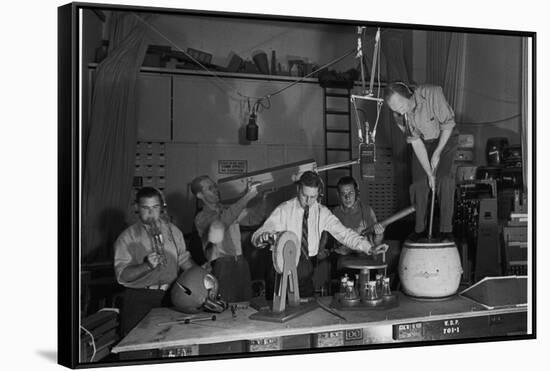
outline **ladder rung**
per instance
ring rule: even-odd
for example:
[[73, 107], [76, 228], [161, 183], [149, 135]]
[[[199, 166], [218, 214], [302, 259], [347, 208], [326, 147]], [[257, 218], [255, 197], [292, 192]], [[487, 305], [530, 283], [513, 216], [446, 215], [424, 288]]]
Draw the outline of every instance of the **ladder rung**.
[[325, 96], [330, 97], [342, 97], [349, 98], [349, 95], [345, 93], [325, 93]]
[[350, 167], [349, 169], [346, 167], [340, 167], [337, 169], [331, 169], [326, 171], [327, 174], [332, 174], [333, 171], [340, 171], [338, 172], [346, 171], [351, 174], [352, 170]]
[[326, 132], [333, 133], [348, 133], [352, 132], [350, 130], [342, 129], [327, 129]]
[[340, 115], [350, 115], [350, 112], [346, 111], [329, 110], [327, 110], [326, 109], [325, 114]]

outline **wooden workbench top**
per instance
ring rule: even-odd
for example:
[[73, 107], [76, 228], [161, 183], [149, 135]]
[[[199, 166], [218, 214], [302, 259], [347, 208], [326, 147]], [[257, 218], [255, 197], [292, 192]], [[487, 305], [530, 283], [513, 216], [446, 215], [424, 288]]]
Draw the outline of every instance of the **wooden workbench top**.
[[[399, 306], [385, 310], [337, 311], [347, 319], [347, 322], [319, 308], [283, 323], [268, 322], [248, 319], [250, 315], [257, 312], [251, 308], [236, 310], [237, 317], [233, 318], [230, 309], [216, 315], [216, 321], [199, 322], [198, 324], [161, 324], [190, 316], [170, 308], [155, 308], [113, 349], [114, 353], [171, 347], [201, 344], [205, 344], [279, 336], [285, 336], [377, 326], [390, 325], [415, 321], [471, 317], [503, 313], [526, 311], [526, 307], [488, 310], [476, 303], [459, 296], [440, 301], [422, 301], [411, 298], [399, 293]], [[320, 300], [328, 305], [331, 301], [331, 297], [324, 297]], [[200, 317], [208, 314], [201, 312]]]

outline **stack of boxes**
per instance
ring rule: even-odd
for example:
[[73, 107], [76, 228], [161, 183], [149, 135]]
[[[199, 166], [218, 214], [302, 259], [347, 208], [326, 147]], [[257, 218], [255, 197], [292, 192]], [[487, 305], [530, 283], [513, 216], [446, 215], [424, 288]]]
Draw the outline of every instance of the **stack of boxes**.
[[527, 225], [524, 226], [506, 226], [503, 231], [505, 252], [506, 256], [506, 275], [527, 275]]
[[[130, 201], [129, 210], [129, 216], [135, 216], [135, 211], [133, 204], [137, 191], [143, 186], [154, 187], [163, 192], [166, 186], [166, 142], [138, 142], [136, 146], [135, 171], [133, 181], [133, 195]], [[131, 217], [132, 220], [136, 218]]]
[[527, 240], [527, 235], [528, 231], [527, 226], [528, 220], [526, 195], [516, 190], [514, 198], [514, 211], [510, 215], [510, 219], [507, 224], [503, 229], [503, 233], [505, 260], [506, 265], [505, 270], [508, 275], [527, 275], [528, 247]]
[[165, 154], [166, 150], [166, 144], [163, 142], [138, 142], [136, 148], [136, 155], [134, 181], [133, 183], [134, 187], [138, 189], [146, 186], [155, 187], [162, 191], [163, 191], [166, 185], [166, 158]]

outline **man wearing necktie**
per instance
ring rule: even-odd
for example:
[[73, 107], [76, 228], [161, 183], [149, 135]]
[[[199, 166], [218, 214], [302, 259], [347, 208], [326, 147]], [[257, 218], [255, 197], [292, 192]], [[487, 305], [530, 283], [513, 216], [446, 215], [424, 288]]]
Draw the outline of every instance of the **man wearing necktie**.
[[315, 172], [307, 171], [300, 178], [297, 185], [297, 196], [279, 205], [271, 214], [264, 223], [251, 237], [252, 243], [258, 247], [264, 246], [276, 232], [291, 231], [301, 238], [301, 254], [297, 269], [300, 297], [310, 297], [314, 295], [313, 276], [316, 258], [319, 250], [319, 242], [323, 231], [327, 231], [338, 241], [349, 248], [369, 254], [386, 252], [387, 245], [381, 245], [376, 248], [366, 239], [351, 229], [345, 227], [331, 212], [328, 208], [318, 202], [321, 188], [323, 184], [319, 176]]

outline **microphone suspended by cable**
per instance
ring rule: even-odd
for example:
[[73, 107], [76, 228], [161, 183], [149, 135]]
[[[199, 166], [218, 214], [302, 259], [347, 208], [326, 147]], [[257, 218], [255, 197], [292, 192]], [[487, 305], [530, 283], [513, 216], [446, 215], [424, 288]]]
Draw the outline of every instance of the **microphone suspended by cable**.
[[249, 117], [249, 119], [248, 123], [246, 127], [246, 140], [249, 141], [257, 141], [258, 139], [258, 131], [259, 129], [257, 124], [256, 123], [256, 115], [253, 111]]
[[375, 177], [375, 162], [376, 158], [375, 143], [373, 142], [368, 143], [364, 142], [359, 144], [359, 155], [360, 173], [361, 179], [368, 180], [373, 180]]

